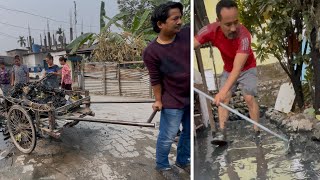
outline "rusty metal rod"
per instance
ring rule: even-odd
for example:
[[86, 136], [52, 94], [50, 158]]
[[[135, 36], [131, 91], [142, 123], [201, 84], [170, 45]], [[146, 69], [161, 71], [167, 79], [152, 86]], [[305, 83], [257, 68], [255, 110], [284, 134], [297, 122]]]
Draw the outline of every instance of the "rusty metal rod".
[[84, 101], [90, 101], [90, 96], [89, 96], [87, 97], [86, 97], [82, 99], [80, 99], [70, 104], [65, 105], [61, 107], [55, 109], [55, 112], [64, 111], [70, 110], [69, 109], [83, 104]]
[[156, 110], [154, 110], [153, 113], [152, 113], [147, 121], [147, 123], [151, 123], [155, 116], [158, 111]]
[[102, 103], [154, 103], [154, 100], [140, 100], [142, 101], [136, 100], [138, 101], [91, 101], [91, 105], [93, 103], [97, 104]]
[[146, 127], [154, 127], [155, 129], [155, 123], [137, 122], [124, 121], [114, 120], [101, 119], [91, 118], [79, 118], [75, 117], [57, 116], [56, 119], [74, 120], [77, 121], [95, 122], [102, 123], [114, 124], [123, 125], [137, 126]]

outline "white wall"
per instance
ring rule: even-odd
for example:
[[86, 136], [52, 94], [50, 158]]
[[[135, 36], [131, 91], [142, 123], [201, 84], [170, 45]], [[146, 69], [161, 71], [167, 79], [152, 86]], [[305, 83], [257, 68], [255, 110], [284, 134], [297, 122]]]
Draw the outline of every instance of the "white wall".
[[[41, 67], [44, 67], [43, 60], [47, 59], [46, 58], [47, 53], [39, 53], [37, 54], [32, 54], [24, 55], [23, 58], [23, 64], [27, 65], [29, 67], [37, 66], [39, 63]], [[59, 52], [53, 52], [49, 53], [53, 56], [54, 61], [53, 63], [59, 66], [61, 66], [59, 62], [59, 59], [61, 56], [66, 54], [66, 51], [61, 51]]]
[[43, 61], [44, 59], [45, 61], [45, 56], [47, 55], [40, 53], [38, 54], [31, 54], [23, 56], [23, 64], [27, 65], [29, 67], [33, 67], [38, 65], [39, 63], [42, 68], [44, 66]]
[[61, 66], [59, 62], [59, 58], [62, 56], [65, 56], [66, 55], [66, 51], [62, 51], [58, 52], [52, 52], [50, 53], [53, 57], [54, 60], [53, 63], [59, 66], [60, 68]]

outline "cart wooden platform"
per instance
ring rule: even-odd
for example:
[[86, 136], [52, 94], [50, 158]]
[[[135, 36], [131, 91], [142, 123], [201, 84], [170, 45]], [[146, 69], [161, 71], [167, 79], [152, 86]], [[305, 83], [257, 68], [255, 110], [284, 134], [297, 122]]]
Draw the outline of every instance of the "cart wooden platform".
[[95, 116], [94, 112], [90, 108], [90, 97], [88, 91], [71, 91], [65, 90], [65, 94], [70, 96], [75, 94], [82, 98], [61, 107], [55, 108], [51, 102], [44, 104], [38, 104], [26, 99], [18, 99], [7, 96], [8, 97], [0, 97], [3, 99], [2, 104], [2, 108], [7, 120], [7, 127], [14, 145], [23, 153], [31, 153], [36, 146], [37, 137], [46, 136], [50, 136], [55, 138], [59, 138], [64, 129], [68, 127], [71, 127], [77, 124], [81, 121], [104, 123], [135, 126], [150, 127], [155, 127], [155, 123], [151, 123], [152, 120], [156, 113], [155, 111], [146, 122], [141, 122], [121, 121], [104, 119], [90, 118], [86, 118], [86, 116]]

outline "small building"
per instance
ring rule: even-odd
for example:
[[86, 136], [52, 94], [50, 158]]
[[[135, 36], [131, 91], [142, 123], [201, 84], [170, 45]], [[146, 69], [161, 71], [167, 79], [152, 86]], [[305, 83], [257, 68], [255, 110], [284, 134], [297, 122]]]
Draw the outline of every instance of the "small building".
[[25, 54], [27, 54], [29, 51], [26, 49], [15, 49], [7, 51], [6, 50], [7, 56], [15, 57], [13, 56], [18, 55], [21, 57]]
[[14, 62], [13, 61], [14, 57], [8, 56], [0, 56], [0, 61], [5, 63], [6, 66], [10, 66], [11, 67], [12, 66]]

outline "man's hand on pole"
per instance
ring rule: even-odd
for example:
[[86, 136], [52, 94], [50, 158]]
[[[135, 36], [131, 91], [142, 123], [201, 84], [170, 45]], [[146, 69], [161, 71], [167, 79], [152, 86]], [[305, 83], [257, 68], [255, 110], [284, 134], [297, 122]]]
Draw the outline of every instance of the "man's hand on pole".
[[222, 91], [219, 91], [218, 95], [217, 93], [216, 96], [214, 98], [215, 101], [213, 102], [218, 106], [219, 106], [221, 101], [223, 103], [225, 100], [227, 95], [228, 94]]
[[154, 110], [161, 111], [162, 109], [162, 102], [160, 101], [155, 101], [155, 102], [152, 106], [153, 110], [156, 111]]

